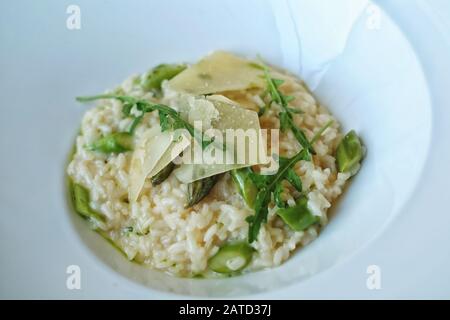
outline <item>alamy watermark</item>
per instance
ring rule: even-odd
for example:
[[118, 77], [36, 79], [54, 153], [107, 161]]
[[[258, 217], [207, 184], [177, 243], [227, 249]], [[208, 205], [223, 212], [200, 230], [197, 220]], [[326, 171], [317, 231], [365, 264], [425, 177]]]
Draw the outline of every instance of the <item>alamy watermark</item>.
[[366, 283], [367, 289], [372, 290], [380, 290], [381, 288], [381, 268], [377, 265], [369, 265], [366, 270], [366, 273], [369, 275], [366, 281]]
[[380, 30], [381, 28], [381, 10], [378, 6], [374, 4], [370, 4], [366, 9], [367, 18], [366, 23], [366, 27], [370, 30]]
[[68, 16], [66, 20], [66, 28], [70, 30], [77, 30], [81, 29], [81, 10], [79, 6], [77, 5], [72, 5], [74, 4], [70, 5], [66, 8], [66, 12]]
[[66, 274], [68, 275], [66, 279], [66, 288], [69, 290], [80, 290], [81, 288], [81, 268], [77, 265], [68, 265], [66, 269]]
[[[220, 130], [212, 128], [202, 131], [202, 121], [194, 121], [194, 137], [185, 129], [177, 129], [172, 134], [172, 141], [183, 143], [188, 146], [181, 155], [177, 153], [178, 151], [175, 147], [172, 151], [171, 157], [175, 164], [237, 165], [261, 165], [261, 174], [269, 175], [276, 173], [279, 167], [279, 129], [232, 129]], [[209, 141], [206, 147], [202, 144], [206, 141]]]

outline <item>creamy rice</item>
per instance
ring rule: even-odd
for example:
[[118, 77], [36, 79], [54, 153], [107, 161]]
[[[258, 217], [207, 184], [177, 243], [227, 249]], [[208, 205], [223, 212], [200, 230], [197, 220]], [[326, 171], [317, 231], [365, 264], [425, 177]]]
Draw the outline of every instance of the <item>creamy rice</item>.
[[[173, 174], [160, 185], [154, 186], [147, 180], [138, 201], [132, 204], [128, 202], [129, 170], [132, 152], [107, 155], [86, 150], [84, 146], [109, 133], [127, 130], [131, 123], [130, 119], [122, 116], [122, 103], [116, 100], [101, 100], [95, 107], [87, 111], [82, 120], [81, 133], [76, 139], [76, 151], [67, 169], [69, 177], [90, 191], [91, 208], [105, 215], [107, 221], [98, 226], [123, 250], [129, 259], [139, 261], [150, 267], [180, 276], [193, 276], [208, 273], [207, 263], [223, 243], [235, 240], [247, 241], [248, 225], [245, 218], [255, 212], [247, 207], [228, 174], [223, 175], [208, 196], [192, 208], [185, 209], [187, 198], [187, 185], [180, 183]], [[290, 104], [299, 108], [305, 113], [293, 116], [295, 124], [303, 129], [309, 139], [330, 120], [335, 120], [314, 145], [317, 154], [313, 156], [313, 161], [299, 161], [293, 169], [301, 177], [308, 200], [308, 206], [311, 212], [320, 218], [320, 223], [300, 232], [292, 231], [275, 213], [276, 209], [271, 203], [267, 223], [262, 225], [257, 240], [250, 245], [256, 250], [250, 264], [245, 270], [254, 270], [281, 265], [299, 247], [306, 245], [316, 238], [320, 230], [328, 221], [327, 212], [333, 202], [341, 193], [350, 173], [337, 173], [335, 154], [337, 146], [343, 137], [338, 123], [328, 111], [316, 101], [301, 81], [289, 75], [284, 75], [286, 81], [281, 87], [283, 93], [297, 97]], [[248, 90], [244, 92], [226, 92], [222, 94], [255, 111], [263, 103], [258, 90]], [[115, 92], [160, 102], [149, 93], [143, 92], [139, 83], [142, 76], [134, 76], [124, 82]], [[301, 148], [291, 131], [280, 134], [280, 154], [289, 157], [295, 155]], [[157, 112], [145, 114], [143, 123], [136, 130], [134, 139], [138, 139], [149, 128], [160, 125]], [[261, 128], [279, 128], [279, 122], [276, 116], [280, 109], [275, 105], [260, 118]], [[170, 106], [172, 95], [164, 84], [165, 93], [161, 101]], [[293, 197], [287, 194], [285, 199], [290, 206], [295, 204]], [[286, 185], [292, 195], [296, 192]]]

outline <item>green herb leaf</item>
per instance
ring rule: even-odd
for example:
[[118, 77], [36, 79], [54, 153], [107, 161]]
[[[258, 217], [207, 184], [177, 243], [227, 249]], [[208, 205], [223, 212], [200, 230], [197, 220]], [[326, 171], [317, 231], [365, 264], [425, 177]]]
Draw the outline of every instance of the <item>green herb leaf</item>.
[[305, 113], [301, 110], [295, 109], [291, 107], [288, 107], [287, 109], [290, 113], [295, 114], [302, 114]]
[[271, 200], [270, 196], [270, 192], [267, 191], [267, 188], [263, 188], [257, 195], [255, 202], [255, 214], [246, 218], [246, 220], [249, 224], [249, 228], [248, 239], [249, 243], [251, 243], [257, 239], [261, 225], [267, 221], [268, 211], [268, 206]]
[[[178, 129], [182, 128], [187, 130], [190, 134], [193, 137], [205, 148], [214, 141], [214, 140], [206, 136], [201, 132], [196, 132], [195, 128], [188, 122], [181, 118], [180, 114], [175, 110], [166, 105], [153, 103], [146, 100], [142, 100], [129, 96], [110, 94], [103, 94], [105, 95], [100, 95], [84, 97], [76, 97], [77, 101], [84, 102], [89, 102], [102, 99], [115, 99], [120, 101], [125, 104], [129, 104], [136, 105], [137, 110], [142, 112], [143, 114], [135, 119], [130, 129], [126, 134], [132, 133], [135, 129], [142, 119], [142, 115], [149, 112], [158, 111], [160, 116], [160, 121], [162, 129]], [[163, 118], [161, 121], [161, 114]]]
[[135, 133], [134, 132], [138, 125], [139, 125], [143, 118], [143, 115], [141, 115], [139, 116], [134, 118], [132, 123], [128, 131], [131, 135]]
[[309, 161], [311, 159], [307, 150], [303, 149], [295, 156], [289, 159], [280, 159], [280, 166], [278, 172], [274, 175], [269, 175], [265, 176], [254, 173], [250, 175], [252, 179], [259, 189], [255, 202], [255, 215], [247, 217], [247, 222], [249, 222], [249, 234], [248, 239], [250, 243], [256, 240], [262, 223], [267, 220], [268, 210], [268, 206], [271, 200], [271, 194], [277, 189], [277, 193], [279, 193], [279, 184], [284, 180], [288, 180], [289, 172], [299, 160], [305, 160]]
[[114, 94], [99, 94], [101, 95], [88, 96], [76, 97], [76, 101], [83, 103], [91, 102], [96, 100], [107, 99], [117, 99], [121, 101], [123, 103], [127, 104], [127, 103], [132, 105], [136, 104], [137, 100], [136, 98], [129, 96], [120, 95]]
[[288, 113], [284, 112], [280, 112], [279, 114], [280, 124], [280, 128], [282, 132], [285, 132], [290, 129], [290, 117]]
[[261, 175], [254, 172], [249, 168], [250, 172], [249, 171], [249, 175], [254, 184], [256, 185], [258, 189], [260, 189], [267, 186], [266, 185], [271, 182], [272, 176], [270, 175]]
[[174, 127], [172, 125], [170, 122], [169, 116], [168, 114], [161, 111], [159, 111], [159, 117], [161, 129], [162, 132], [170, 130]]
[[331, 120], [327, 122], [318, 132], [314, 134], [313, 138], [311, 140], [311, 144], [313, 144], [318, 141], [323, 134], [334, 122], [335, 121]]
[[298, 127], [294, 124], [293, 117], [294, 114], [298, 113], [297, 111], [293, 112], [296, 109], [289, 108], [289, 102], [296, 98], [292, 96], [287, 96], [282, 93], [279, 88], [284, 82], [283, 80], [271, 78], [268, 67], [263, 64], [264, 70], [264, 75], [267, 85], [267, 91], [271, 98], [269, 105], [274, 102], [281, 106], [282, 110], [279, 114], [280, 118], [280, 128], [284, 131], [290, 129], [302, 147], [312, 154], [316, 154], [311, 144], [306, 137], [305, 133]]
[[302, 190], [302, 182], [300, 178], [295, 172], [292, 168], [287, 172], [286, 178], [291, 185], [299, 192], [303, 191]]
[[[294, 96], [285, 96], [284, 99], [286, 103], [288, 103], [296, 99], [295, 98]], [[288, 109], [291, 113], [292, 111], [290, 110], [295, 110], [296, 112], [296, 110], [291, 108], [287, 108], [287, 111]]]
[[131, 110], [134, 105], [130, 103], [124, 103], [122, 108], [122, 112], [125, 117], [126, 117], [130, 116], [131, 112]]
[[311, 144], [308, 140], [304, 132], [293, 123], [292, 116], [288, 118], [290, 128], [296, 138], [299, 142], [302, 147], [312, 154], [316, 154]]

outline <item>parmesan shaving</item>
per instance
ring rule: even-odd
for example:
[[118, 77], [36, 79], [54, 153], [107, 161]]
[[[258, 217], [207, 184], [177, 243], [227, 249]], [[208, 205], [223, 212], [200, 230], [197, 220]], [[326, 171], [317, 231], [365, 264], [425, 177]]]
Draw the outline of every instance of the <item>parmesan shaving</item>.
[[197, 95], [202, 94], [208, 94], [226, 91], [241, 90], [257, 87], [264, 88], [265, 84], [263, 77], [263, 71], [250, 61], [236, 56], [232, 54], [222, 51], [217, 51], [204, 58], [201, 61], [185, 70], [169, 81], [170, 84], [174, 90]]

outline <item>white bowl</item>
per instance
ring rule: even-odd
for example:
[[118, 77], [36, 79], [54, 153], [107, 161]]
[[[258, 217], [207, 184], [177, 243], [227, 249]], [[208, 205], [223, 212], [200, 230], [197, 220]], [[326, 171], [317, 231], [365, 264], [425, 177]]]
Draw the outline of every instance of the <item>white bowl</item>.
[[[345, 2], [327, 1], [323, 2], [299, 1], [291, 3], [250, 1], [238, 4], [234, 1], [223, 2], [219, 10], [217, 4], [202, 1], [180, 2], [176, 6], [183, 14], [167, 20], [176, 25], [168, 28], [158, 28], [174, 10], [170, 3], [155, 6], [155, 12], [128, 8], [126, 12], [140, 11], [139, 22], [147, 14], [152, 16], [152, 22], [146, 22], [141, 26], [122, 26], [116, 30], [116, 38], [125, 40], [125, 46], [141, 59], [139, 51], [147, 52], [140, 63], [134, 62], [136, 70], [145, 70], [149, 64], [165, 61], [194, 61], [211, 50], [218, 49], [230, 50], [253, 56], [259, 52], [270, 61], [302, 76], [311, 85], [320, 101], [329, 108], [343, 124], [345, 130], [356, 129], [366, 145], [368, 152], [361, 171], [333, 210], [333, 218], [316, 241], [295, 253], [287, 263], [277, 268], [229, 279], [212, 280], [180, 279], [129, 262], [99, 236], [92, 233], [78, 217], [70, 215], [82, 240], [105, 263], [126, 277], [153, 289], [173, 292], [178, 294], [215, 297], [238, 296], [267, 291], [301, 281], [331, 267], [360, 249], [378, 234], [410, 197], [421, 173], [428, 151], [431, 126], [431, 112], [429, 95], [420, 65], [409, 43], [398, 29], [382, 11], [378, 13], [379, 25], [369, 23], [371, 10], [364, 7], [365, 1], [360, 1], [361, 7], [354, 0], [347, 7]], [[98, 88], [94, 93], [102, 90], [101, 84], [113, 82], [94, 70], [92, 75]], [[116, 50], [117, 43], [106, 43], [93, 66], [103, 60], [103, 55]], [[130, 63], [119, 56], [107, 66], [112, 69], [118, 63]], [[135, 38], [149, 39], [137, 44], [126, 38], [133, 33]], [[250, 15], [266, 17], [258, 21], [247, 21]], [[116, 75], [112, 71], [116, 83], [127, 74]], [[180, 35], [183, 24], [190, 31]], [[83, 87], [83, 93], [92, 93]], [[75, 117], [73, 127], [79, 124]], [[205, 13], [199, 20], [199, 12]]]

